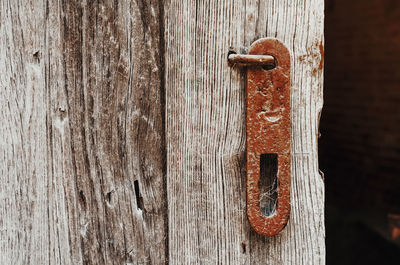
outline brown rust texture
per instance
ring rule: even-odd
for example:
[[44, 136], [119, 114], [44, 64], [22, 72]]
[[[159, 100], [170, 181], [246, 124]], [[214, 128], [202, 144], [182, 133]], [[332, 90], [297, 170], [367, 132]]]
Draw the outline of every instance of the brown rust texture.
[[[269, 236], [277, 235], [286, 225], [288, 221], [290, 213], [290, 182], [291, 168], [290, 145], [291, 126], [290, 113], [290, 55], [288, 50], [282, 43], [275, 39], [260, 39], [252, 44], [248, 54], [271, 55], [276, 58], [276, 67], [271, 70], [266, 70], [259, 66], [249, 67], [247, 71], [247, 93], [246, 142], [247, 146], [246, 157], [247, 180], [246, 184], [247, 188], [247, 213], [250, 224], [257, 233]], [[277, 177], [278, 181], [277, 200], [276, 212], [270, 216], [265, 216], [261, 213], [260, 206], [260, 193], [258, 184], [260, 177], [260, 155], [267, 153], [274, 153], [278, 155], [278, 170]]]

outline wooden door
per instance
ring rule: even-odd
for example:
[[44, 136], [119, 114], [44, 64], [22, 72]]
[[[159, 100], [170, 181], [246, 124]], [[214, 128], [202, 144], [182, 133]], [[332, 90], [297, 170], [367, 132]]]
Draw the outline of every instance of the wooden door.
[[[322, 103], [323, 53], [323, 0], [172, 1], [84, 0], [43, 0], [31, 1], [13, 0], [0, 2], [0, 101], [0, 155], [0, 264], [300, 264], [325, 264], [324, 185], [318, 166], [317, 148], [318, 126]], [[229, 67], [226, 60], [229, 46], [243, 53], [252, 42], [263, 37], [276, 37], [290, 49], [292, 64], [291, 74], [292, 128], [292, 171], [291, 216], [288, 226], [276, 237], [259, 236], [251, 229], [246, 217], [245, 184], [245, 76], [243, 71]]]

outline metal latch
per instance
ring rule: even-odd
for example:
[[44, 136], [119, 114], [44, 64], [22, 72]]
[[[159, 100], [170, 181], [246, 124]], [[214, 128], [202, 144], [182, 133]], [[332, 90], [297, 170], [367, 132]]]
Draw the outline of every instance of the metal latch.
[[[231, 66], [241, 66], [247, 67], [246, 105], [246, 165], [247, 213], [249, 222], [256, 232], [267, 236], [277, 235], [287, 224], [290, 214], [290, 196], [291, 164], [290, 141], [291, 137], [290, 98], [290, 54], [287, 48], [278, 40], [269, 38], [264, 38], [256, 41], [252, 44], [247, 55], [241, 54], [229, 54], [228, 59]], [[277, 155], [277, 197], [275, 211], [268, 216], [264, 215], [261, 210], [259, 181], [260, 177], [261, 159], [262, 155]]]

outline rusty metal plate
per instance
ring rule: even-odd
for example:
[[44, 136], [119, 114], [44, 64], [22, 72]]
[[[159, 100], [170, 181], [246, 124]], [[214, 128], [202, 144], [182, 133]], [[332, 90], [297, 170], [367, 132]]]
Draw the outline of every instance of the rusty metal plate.
[[[249, 55], [268, 55], [275, 58], [275, 68], [269, 70], [259, 64], [249, 65], [247, 69], [247, 84], [246, 89], [247, 93], [246, 124], [246, 139], [247, 209], [247, 213], [250, 224], [257, 233], [269, 236], [277, 235], [287, 224], [290, 213], [290, 198], [291, 164], [290, 144], [291, 134], [290, 103], [290, 55], [288, 50], [282, 43], [275, 39], [260, 39], [253, 43], [249, 50]], [[259, 183], [260, 177], [260, 158], [262, 154], [276, 154], [278, 158], [277, 173], [277, 203], [274, 214], [265, 217], [261, 212]]]

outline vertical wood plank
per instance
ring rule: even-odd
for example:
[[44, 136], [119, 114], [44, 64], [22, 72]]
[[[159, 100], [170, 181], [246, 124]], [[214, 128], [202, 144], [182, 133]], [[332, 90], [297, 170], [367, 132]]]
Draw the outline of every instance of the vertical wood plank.
[[47, 190], [48, 180], [46, 176], [48, 163], [47, 156], [48, 149], [46, 134], [46, 109], [42, 103], [46, 101], [45, 82], [45, 75], [37, 52], [43, 45], [44, 28], [42, 19], [37, 21], [36, 17], [44, 17], [44, 10], [40, 2], [1, 1], [0, 6], [0, 67], [1, 71], [0, 76], [0, 152], [1, 156], [0, 171], [0, 230], [0, 264], [48, 264], [50, 248], [48, 241], [50, 235], [48, 230], [49, 224]]
[[158, 1], [82, 1], [50, 0], [46, 1], [1, 1], [0, 12], [1, 25], [0, 62], [2, 71], [0, 75], [1, 157], [0, 174], [0, 222], [1, 226], [0, 259], [2, 264], [164, 264], [166, 249], [166, 206], [164, 184], [164, 144], [162, 68], [160, 20], [161, 10]]
[[[165, 3], [166, 92], [167, 185], [168, 189], [169, 239], [169, 262], [173, 264], [325, 264], [324, 193], [324, 184], [318, 168], [317, 143], [319, 117], [322, 105], [323, 59], [323, 14], [324, 2], [320, 0], [252, 0], [238, 1], [232, 0], [188, 1], [170, 0]], [[291, 216], [288, 226], [280, 235], [270, 238], [257, 235], [251, 229], [245, 216], [245, 176], [244, 172], [245, 106], [244, 73], [229, 67], [226, 62], [229, 46], [243, 53], [251, 43], [260, 37], [275, 37], [284, 42], [291, 52], [292, 72], [292, 171]]]

